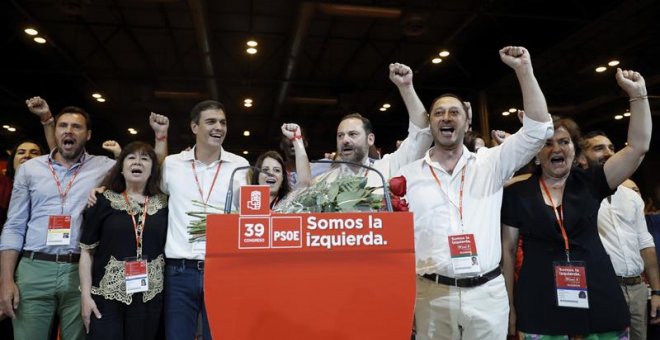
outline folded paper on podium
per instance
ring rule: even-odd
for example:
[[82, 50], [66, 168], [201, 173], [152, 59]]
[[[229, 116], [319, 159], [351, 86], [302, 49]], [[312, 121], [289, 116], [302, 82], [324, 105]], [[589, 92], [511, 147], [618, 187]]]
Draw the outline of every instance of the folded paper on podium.
[[288, 339], [322, 340], [359, 339], [410, 339], [415, 297], [415, 268], [412, 214], [403, 212], [391, 213], [343, 213], [271, 214], [260, 209], [256, 215], [242, 205], [242, 215], [212, 215], [208, 217], [205, 274], [205, 302], [213, 339]]

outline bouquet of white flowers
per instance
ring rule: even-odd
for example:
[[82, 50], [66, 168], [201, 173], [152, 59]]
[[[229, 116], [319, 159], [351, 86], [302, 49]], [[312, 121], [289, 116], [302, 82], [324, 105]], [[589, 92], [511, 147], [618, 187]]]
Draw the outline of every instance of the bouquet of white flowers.
[[[333, 212], [372, 211], [379, 211], [383, 206], [383, 195], [373, 193], [380, 187], [367, 187], [367, 177], [348, 176], [339, 177], [331, 183], [324, 180], [318, 182], [310, 186], [293, 191], [274, 208], [274, 212], [285, 213]], [[207, 216], [210, 214], [223, 213], [224, 209], [195, 200], [192, 204], [202, 209], [186, 213], [194, 218], [189, 225], [190, 242], [202, 241], [206, 240]]]
[[293, 191], [280, 203], [274, 208], [274, 212], [287, 213], [316, 212], [340, 212], [363, 211], [378, 211], [383, 205], [383, 199], [382, 195], [373, 193], [379, 187], [367, 187], [367, 177], [349, 176], [340, 176], [332, 182], [322, 180], [310, 186]]

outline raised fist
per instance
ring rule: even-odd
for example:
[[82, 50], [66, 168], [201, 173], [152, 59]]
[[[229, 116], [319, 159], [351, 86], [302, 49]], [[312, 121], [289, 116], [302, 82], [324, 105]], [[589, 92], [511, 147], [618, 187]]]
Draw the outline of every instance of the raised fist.
[[29, 99], [25, 101], [29, 111], [38, 116], [42, 120], [48, 119], [51, 114], [49, 107], [46, 101], [40, 97], [36, 96]]
[[167, 133], [169, 126], [169, 121], [168, 117], [157, 113], [151, 112], [149, 119], [149, 123], [151, 127], [155, 133], [157, 138], [163, 137], [167, 135]]
[[118, 157], [121, 152], [121, 148], [118, 142], [112, 140], [103, 141], [102, 148], [110, 152], [114, 155], [115, 158], [119, 158]]
[[494, 142], [498, 145], [502, 144], [506, 138], [507, 138], [512, 135], [502, 130], [492, 130], [491, 133], [491, 137]]
[[517, 71], [522, 69], [526, 67], [531, 67], [531, 57], [528, 51], [524, 47], [514, 46], [509, 46], [502, 48], [499, 52], [501, 60], [507, 65]]
[[286, 123], [281, 126], [281, 128], [282, 132], [285, 137], [291, 140], [301, 138], [301, 131], [300, 126], [294, 123]]
[[411, 86], [413, 79], [413, 73], [410, 67], [406, 65], [398, 63], [394, 63], [389, 65], [389, 77], [392, 82], [398, 87], [407, 86]]
[[618, 84], [631, 98], [635, 97], [646, 96], [647, 92], [644, 79], [640, 73], [632, 70], [623, 70], [617, 67], [616, 78]]

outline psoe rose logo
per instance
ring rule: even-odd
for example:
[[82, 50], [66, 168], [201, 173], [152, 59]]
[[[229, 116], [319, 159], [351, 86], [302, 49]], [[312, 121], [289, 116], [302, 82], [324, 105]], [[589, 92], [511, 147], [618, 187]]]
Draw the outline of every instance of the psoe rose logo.
[[253, 210], [260, 210], [261, 208], [261, 192], [255, 190], [250, 193], [250, 199], [247, 203], [248, 209]]

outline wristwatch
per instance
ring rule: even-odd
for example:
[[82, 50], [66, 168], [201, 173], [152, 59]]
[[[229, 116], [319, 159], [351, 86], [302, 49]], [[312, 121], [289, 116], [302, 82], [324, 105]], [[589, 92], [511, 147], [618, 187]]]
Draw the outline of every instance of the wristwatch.
[[651, 295], [654, 296], [660, 296], [660, 290], [651, 290]]

